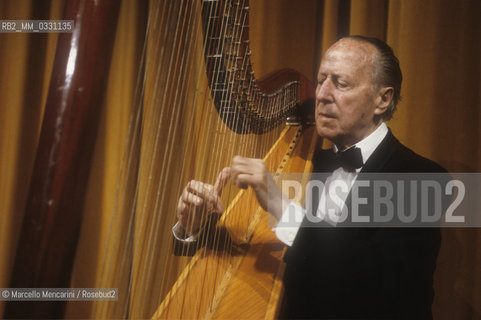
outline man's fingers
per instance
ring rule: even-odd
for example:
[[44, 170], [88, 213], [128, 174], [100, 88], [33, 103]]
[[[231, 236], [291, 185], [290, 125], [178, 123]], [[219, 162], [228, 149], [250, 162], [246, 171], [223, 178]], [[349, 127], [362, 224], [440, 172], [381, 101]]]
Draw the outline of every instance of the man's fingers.
[[216, 181], [214, 185], [214, 191], [216, 195], [220, 197], [222, 194], [222, 192], [230, 176], [231, 172], [231, 168], [227, 167], [226, 166], [218, 175]]
[[212, 185], [198, 181], [192, 180], [187, 184], [186, 190], [200, 197], [205, 199], [212, 191], [214, 187]]
[[255, 159], [247, 158], [239, 156], [235, 156], [232, 161], [231, 168], [232, 172], [230, 173], [239, 172], [244, 172], [253, 173], [255, 169], [254, 162]]
[[[193, 180], [188, 183], [183, 192], [180, 198], [181, 203], [179, 203], [178, 207], [181, 212], [184, 213], [189, 210], [194, 208], [201, 209], [202, 206], [209, 211], [214, 209], [218, 212], [222, 212], [222, 208], [220, 196], [214, 192], [215, 188], [213, 185], [208, 184]], [[218, 178], [217, 185], [218, 190], [220, 190], [220, 194], [228, 178], [228, 170], [220, 174]]]
[[232, 183], [238, 187], [243, 189], [247, 189], [248, 185], [247, 181], [245, 178], [246, 175], [252, 175], [251, 168], [253, 167], [248, 165], [252, 160], [252, 159], [239, 156], [235, 156], [232, 161], [231, 168], [231, 179]]
[[197, 206], [203, 205], [204, 199], [196, 195], [185, 190], [182, 195], [182, 198], [183, 202], [190, 206], [192, 205]]
[[240, 173], [239, 175], [238, 173], [233, 181], [233, 182], [236, 186], [240, 188], [245, 189], [254, 182], [253, 178], [254, 176], [250, 174]]
[[233, 160], [231, 166], [231, 178], [241, 173], [255, 175], [265, 175], [267, 169], [263, 160], [259, 159], [251, 158], [247, 158], [236, 156]]

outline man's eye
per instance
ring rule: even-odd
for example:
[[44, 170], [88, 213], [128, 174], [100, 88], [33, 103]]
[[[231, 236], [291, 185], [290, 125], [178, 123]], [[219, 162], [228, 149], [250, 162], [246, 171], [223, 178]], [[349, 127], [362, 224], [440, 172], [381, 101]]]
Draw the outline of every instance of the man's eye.
[[348, 83], [342, 81], [338, 81], [337, 84], [338, 87], [341, 88], [346, 88], [348, 87]]

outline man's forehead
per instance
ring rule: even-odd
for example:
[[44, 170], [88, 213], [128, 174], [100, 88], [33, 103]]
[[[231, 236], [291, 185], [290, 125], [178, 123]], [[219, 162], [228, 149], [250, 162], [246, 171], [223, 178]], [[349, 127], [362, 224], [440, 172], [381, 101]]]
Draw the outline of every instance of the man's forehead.
[[353, 47], [365, 50], [371, 52], [377, 51], [374, 45], [366, 41], [354, 38], [344, 38], [337, 41], [333, 44], [331, 46], [328, 50], [335, 48], [350, 47], [348, 48]]
[[368, 43], [351, 39], [342, 39], [331, 46], [324, 55], [321, 62], [321, 68], [323, 67], [350, 68], [362, 69], [364, 67], [371, 66], [377, 52], [374, 46]]

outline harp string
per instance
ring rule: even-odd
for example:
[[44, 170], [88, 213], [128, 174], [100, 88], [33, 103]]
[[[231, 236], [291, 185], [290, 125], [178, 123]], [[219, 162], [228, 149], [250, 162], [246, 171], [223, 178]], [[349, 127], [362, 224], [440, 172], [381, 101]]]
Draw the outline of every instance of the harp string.
[[[155, 143], [150, 140], [159, 141], [158, 133], [155, 129], [154, 119], [160, 118], [159, 123], [162, 123], [164, 115], [162, 111], [153, 107], [155, 100], [160, 99], [154, 95], [143, 98], [148, 107], [146, 115], [142, 119], [142, 127], [140, 157], [140, 173], [142, 176], [142, 168], [147, 168], [147, 174], [143, 175], [147, 177], [143, 201], [139, 200], [138, 196], [142, 191], [142, 186], [138, 182], [136, 185], [135, 197], [136, 201], [135, 205], [132, 209], [131, 217], [133, 218], [129, 223], [128, 229], [133, 235], [133, 247], [123, 255], [127, 257], [133, 256], [129, 259], [131, 266], [128, 275], [128, 303], [122, 314], [134, 317], [136, 310], [135, 305], [136, 302], [134, 294], [138, 283], [137, 274], [140, 267], [136, 267], [142, 255], [141, 247], [142, 239], [139, 238], [142, 230], [144, 230], [147, 222], [146, 209], [145, 203], [149, 198], [151, 190], [152, 163], [156, 161], [158, 156]], [[160, 44], [162, 38], [168, 37], [167, 30], [163, 33], [161, 28], [160, 36], [154, 38], [153, 42], [155, 48], [157, 40]], [[168, 19], [164, 20], [166, 11], [162, 9], [161, 21], [166, 21], [165, 24], [169, 24], [171, 15], [166, 14]], [[152, 77], [155, 83], [159, 82], [158, 71]], [[149, 66], [155, 65], [155, 59], [150, 56]], [[161, 62], [164, 58], [164, 52], [161, 52], [159, 59]], [[171, 60], [166, 51], [164, 59]], [[155, 146], [152, 151], [147, 148], [153, 144]], [[157, 34], [155, 26], [153, 35]], [[173, 11], [172, 5], [169, 9]], [[169, 76], [173, 75], [173, 73], [169, 73]], [[146, 70], [150, 71], [150, 68]]]
[[[126, 289], [122, 291], [127, 293], [123, 309], [120, 309], [120, 316], [126, 317], [129, 311], [130, 305], [130, 298], [132, 282], [131, 275], [132, 264], [135, 260], [133, 257], [135, 243], [133, 238], [135, 234], [135, 227], [137, 216], [136, 212], [138, 195], [139, 191], [138, 184], [135, 180], [134, 201], [130, 210], [130, 214], [126, 214], [129, 218], [127, 229], [127, 236], [125, 240], [128, 244], [123, 250], [123, 254], [121, 258], [119, 283]], [[136, 129], [140, 128], [140, 130], [136, 130], [135, 135], [139, 135], [139, 142], [140, 146], [130, 151], [139, 153], [141, 156], [145, 151], [146, 144], [141, 141], [144, 140], [143, 133], [145, 131], [149, 132], [153, 122], [145, 121], [145, 118], [152, 118], [153, 109], [147, 109], [147, 116], [144, 114], [137, 117], [137, 122], [139, 125]], [[149, 41], [149, 31], [152, 27], [154, 31], [153, 33], [156, 33], [155, 24], [152, 24], [152, 20], [157, 21], [161, 12], [160, 21], [166, 21], [165, 24], [169, 22], [165, 19], [166, 11], [165, 6], [162, 10], [160, 8], [155, 13], [155, 18], [152, 19], [152, 15], [149, 15], [148, 30], [147, 29], [146, 43], [148, 43], [148, 53], [155, 44], [153, 41]], [[146, 80], [144, 75], [144, 80], [143, 93], [138, 105], [143, 105], [146, 98], [145, 95], [145, 88]], [[155, 63], [147, 57], [146, 69], [150, 70]], [[139, 163], [140, 165], [143, 160], [140, 155]], [[164, 37], [166, 37], [167, 29], [166, 27]], [[144, 57], [146, 56], [146, 52], [144, 50]], [[126, 277], [128, 281], [123, 281]]]
[[[207, 266], [212, 263], [210, 257], [205, 257], [205, 250], [202, 255], [206, 262], [204, 272], [201, 273], [208, 277], [194, 281], [195, 285], [195, 288], [190, 287], [186, 287], [186, 290], [193, 290], [197, 292], [204, 292], [206, 284], [210, 283], [210, 279], [207, 279], [212, 275], [207, 270]], [[214, 136], [214, 145], [213, 150], [218, 149], [215, 147], [222, 144], [218, 141], [224, 137], [225, 131], [223, 133], [220, 124], [220, 118], [215, 118], [215, 132], [219, 132], [220, 134]], [[213, 6], [210, 6], [208, 14], [208, 24], [207, 28], [217, 28], [224, 29], [223, 19], [218, 19], [214, 20], [216, 24], [215, 26], [211, 26], [212, 19], [209, 17], [214, 17]], [[208, 149], [204, 149], [203, 161], [208, 161], [213, 164], [205, 169], [210, 169], [213, 171], [220, 167], [218, 161], [220, 162], [220, 157], [211, 161], [207, 160], [210, 154], [214, 154], [217, 152], [207, 153]], [[192, 308], [197, 311], [196, 318], [200, 313], [201, 306], [200, 304], [201, 298], [196, 301], [200, 305], [190, 306], [184, 302], [177, 308], [177, 315], [182, 317], [183, 311], [180, 306], [184, 306], [188, 308]], [[205, 36], [207, 48], [211, 48], [215, 50], [216, 45], [212, 42], [217, 40], [207, 36]], [[220, 68], [216, 60], [216, 64], [207, 65], [208, 72], [214, 72]], [[211, 233], [210, 224], [206, 230], [207, 238], [209, 238]], [[218, 233], [216, 229], [214, 229], [214, 233]], [[193, 294], [189, 293], [183, 297]], [[197, 246], [200, 246], [200, 242], [198, 242]], [[214, 234], [214, 240], [217, 238]], [[215, 174], [209, 174], [212, 176]], [[206, 177], [204, 176], [204, 182]]]
[[[130, 273], [128, 265], [132, 262], [132, 249], [130, 245], [127, 245], [123, 251], [124, 253], [121, 258], [117, 257], [116, 261], [121, 260], [120, 275], [117, 277], [124, 280], [126, 272], [128, 274]], [[135, 201], [131, 207], [131, 211], [127, 229], [126, 243], [129, 244], [132, 236], [135, 232], [134, 228], [136, 215], [136, 204]], [[140, 122], [140, 127], [145, 131], [149, 132], [151, 128], [149, 127], [153, 125], [152, 121], [148, 121], [144, 125], [145, 118], [150, 119], [156, 118], [151, 115], [156, 110], [151, 108], [148, 112], [147, 116], [139, 117], [140, 112], [137, 115], [137, 124]], [[171, 5], [167, 12], [165, 6], [163, 8], [159, 7], [159, 9], [155, 15], [158, 16], [160, 11], [162, 11], [161, 21], [165, 21], [165, 23], [161, 24], [166, 26], [169, 22], [168, 17], [166, 20], [165, 15], [169, 16], [168, 12], [172, 15], [174, 7]], [[166, 27], [160, 29], [165, 33], [158, 33], [161, 35], [157, 39], [165, 38], [170, 30]], [[128, 292], [130, 295], [131, 281], [128, 281], [126, 285], [124, 283], [123, 287], [126, 286], [126, 290], [122, 292]], [[144, 141], [142, 145], [142, 150], [139, 154], [146, 154], [145, 146], [150, 145]], [[128, 303], [124, 304], [126, 307], [121, 313], [122, 317], [127, 314], [127, 309]], [[151, 67], [153, 63], [152, 60], [154, 59], [148, 59], [147, 64], [147, 68]], [[138, 191], [138, 185], [135, 189], [134, 199], [137, 199]], [[151, 20], [153, 16], [151, 15], [148, 23], [149, 27], [149, 31], [152, 26]], [[136, 148], [132, 148], [130, 153], [130, 157], [133, 157], [131, 153], [138, 152]], [[137, 125], [136, 124], [136, 130], [134, 130], [134, 135], [138, 134], [139, 130], [137, 130], [139, 126]], [[151, 49], [153, 40], [149, 42], [149, 48]], [[141, 100], [144, 100], [144, 93], [142, 90]], [[109, 283], [110, 277], [103, 278]], [[144, 103], [141, 101], [137, 104], [141, 105]], [[111, 258], [109, 264], [112, 264], [113, 260]], [[129, 171], [132, 166], [128, 166]], [[163, 56], [161, 55], [160, 59], [163, 59]], [[154, 27], [153, 31], [157, 31]], [[113, 270], [112, 268], [108, 268], [109, 270]], [[119, 239], [117, 236], [115, 239]], [[120, 280], [119, 283], [123, 283]], [[156, 20], [158, 18], [153, 18]], [[139, 107], [139, 112], [141, 109]], [[105, 306], [106, 304], [101, 305]], [[145, 84], [145, 77], [144, 82]]]
[[[236, 75], [239, 67], [230, 57], [239, 57], [241, 48], [240, 44], [237, 48], [232, 44], [236, 42], [241, 42], [243, 37], [242, 28], [244, 25], [242, 11], [237, 8], [244, 5], [237, 1], [238, 2], [231, 2], [228, 8], [229, 12], [225, 15], [229, 17], [233, 17], [233, 25], [225, 24], [223, 39], [228, 39], [227, 33], [231, 30], [232, 37], [230, 43], [224, 42], [221, 52], [223, 53], [227, 52], [227, 60], [225, 69], [228, 74], [227, 82], [229, 83], [228, 90], [224, 91], [223, 94], [222, 100], [226, 101], [225, 112], [231, 112], [231, 109], [227, 106], [231, 106], [236, 102], [232, 101], [235, 88]], [[221, 243], [219, 242], [225, 239], [218, 239], [221, 237], [217, 237], [216, 248], [219, 252], [219, 248], [222, 244], [225, 249], [220, 251], [221, 257], [216, 269], [215, 275], [216, 279], [221, 277], [222, 270], [227, 270], [228, 266], [231, 262], [232, 252], [232, 243], [230, 238], [227, 238], [227, 243]], [[246, 146], [247, 135], [242, 135], [239, 142], [231, 144], [232, 150], [231, 154], [241, 154], [246, 155]], [[238, 113], [233, 118], [233, 122], [238, 126], [246, 126], [246, 118], [240, 120]], [[240, 67], [242, 71], [243, 62]]]
[[[196, 282], [199, 286], [203, 287], [205, 283], [211, 283], [212, 281], [208, 279], [203, 279], [206, 280], [201, 282]], [[226, 26], [222, 24], [224, 20], [217, 20], [217, 23], [221, 23], [220, 28], [224, 30]], [[218, 269], [220, 265], [219, 264], [215, 264], [217, 267], [216, 272], [213, 273], [214, 277], [218, 277]], [[229, 92], [224, 90], [222, 100], [228, 101], [225, 96]], [[215, 162], [213, 165], [208, 168], [213, 168], [213, 170], [215, 170], [214, 168], [217, 168], [221, 166], [218, 166]], [[216, 70], [216, 69], [220, 68], [220, 66], [215, 64], [214, 64], [212, 69]], [[215, 247], [218, 246], [218, 241], [214, 241], [214, 253], [216, 249]], [[219, 118], [217, 118], [217, 120], [216, 127], [217, 127], [219, 126], [220, 122]], [[207, 266], [210, 263], [209, 258], [210, 260], [210, 256], [205, 259], [209, 262], [205, 265]], [[209, 278], [210, 274], [210, 273], [205, 272], [204, 274]], [[200, 305], [199, 308], [195, 307], [193, 308], [200, 311]], [[209, 44], [209, 47], [211, 47], [215, 48], [215, 46]], [[210, 233], [211, 230], [207, 230], [207, 234], [211, 234]], [[223, 50], [224, 42], [221, 47], [222, 52], [224, 49]], [[217, 233], [217, 229], [215, 229], [213, 233]], [[219, 238], [214, 235], [214, 239], [218, 239]], [[225, 135], [220, 135], [224, 138], [220, 139], [224, 139]], [[230, 146], [235, 147], [235, 143]], [[181, 315], [183, 311], [180, 311], [179, 315]], [[215, 146], [217, 143], [217, 141], [215, 141], [214, 144]], [[210, 12], [208, 16], [212, 16]], [[215, 140], [216, 140], [218, 140], [216, 135]], [[214, 151], [217, 148], [213, 147]], [[188, 286], [187, 290], [191, 289]], [[230, 8], [226, 6], [226, 7], [230, 9]], [[217, 162], [217, 160], [214, 161]], [[212, 12], [212, 7], [211, 10]], [[211, 21], [210, 19], [209, 22]], [[191, 307], [193, 306], [188, 306]]]
[[[160, 229], [159, 225], [161, 208], [163, 208], [165, 201], [165, 193], [162, 192], [161, 186], [165, 184], [166, 172], [170, 166], [172, 159], [173, 140], [170, 135], [175, 136], [179, 128], [179, 119], [182, 108], [180, 100], [180, 89], [175, 93], [173, 98], [167, 100], [172, 101], [172, 106], [176, 110], [173, 115], [174, 119], [170, 121], [167, 139], [167, 147], [164, 154], [163, 159], [167, 159], [161, 167], [161, 179], [156, 192], [154, 208], [154, 217], [152, 222], [148, 228], [148, 236], [143, 238], [142, 244], [140, 246], [141, 251], [146, 251], [146, 258], [142, 260], [142, 267], [138, 269], [140, 279], [138, 283], [140, 294], [137, 299], [144, 302], [151, 292], [142, 289], [148, 287], [147, 283], [151, 277], [150, 271], [154, 269], [155, 245], [154, 239], [159, 238]], [[178, 79], [175, 86], [182, 87], [185, 82], [188, 73], [186, 69], [191, 58], [192, 46], [192, 15], [196, 10], [189, 9], [183, 2], [181, 5], [182, 10], [180, 15], [181, 21], [179, 27], [180, 33], [175, 35], [175, 38], [179, 37], [184, 39], [188, 39], [184, 48], [180, 44], [175, 54], [176, 58], [174, 69]], [[187, 53], [182, 55], [180, 50]], [[156, 141], [153, 145], [157, 145]]]
[[[214, 264], [214, 272], [206, 274], [214, 279], [207, 279], [207, 283], [213, 283], [212, 288], [207, 289], [215, 293], [215, 287], [222, 275], [222, 271], [226, 269], [230, 261], [226, 258], [230, 252], [229, 251], [231, 247], [227, 238], [227, 243], [220, 243], [225, 239], [221, 239], [218, 233], [218, 229], [214, 229], [214, 245], [212, 259], [215, 260], [210, 263]], [[228, 83], [227, 90], [221, 92], [221, 105], [223, 109], [220, 114], [221, 117], [225, 117], [225, 113], [230, 112], [229, 107], [232, 103], [232, 94], [234, 83], [234, 73], [227, 73], [232, 66], [230, 66], [228, 61], [225, 66], [221, 66], [220, 59], [215, 62], [219, 62], [217, 67], [220, 69], [224, 68], [227, 76], [225, 80]], [[231, 53], [232, 48], [229, 45], [226, 40], [227, 39], [226, 35], [230, 26], [228, 23], [224, 23], [224, 17], [231, 17], [233, 9], [232, 2], [225, 4], [221, 21], [222, 25], [220, 38], [223, 39], [219, 52], [222, 56], [227, 52]], [[234, 150], [237, 146], [236, 142], [229, 145], [232, 150], [230, 154], [234, 154]], [[235, 28], [232, 32], [232, 39], [238, 39]], [[234, 11], [234, 26], [237, 22], [238, 16]], [[216, 70], [217, 75], [221, 75], [221, 70]], [[234, 123], [238, 123], [236, 116], [234, 116]], [[221, 255], [219, 259], [215, 259], [219, 253]], [[220, 246], [224, 246], [224, 250], [220, 250]], [[216, 82], [221, 82], [219, 78]]]
[[[205, 152], [203, 156], [202, 154], [200, 158], [204, 158], [205, 159], [201, 161], [206, 161], [206, 155]], [[215, 165], [213, 166], [210, 166], [205, 169], [207, 169], [216, 170], [212, 168], [214, 167], [215, 169]], [[209, 119], [208, 123], [210, 124], [211, 121], [213, 121], [213, 118], [212, 115], [211, 116]], [[205, 105], [205, 100], [204, 102], [204, 107]], [[191, 288], [186, 288], [187, 290]], [[215, 146], [213, 149], [215, 150]], [[181, 314], [181, 310], [180, 313], [178, 314]], [[207, 126], [210, 127], [210, 126], [211, 125]], [[180, 305], [182, 305], [181, 303]], [[190, 305], [189, 307], [191, 307]], [[215, 119], [217, 118], [214, 118]], [[214, 121], [217, 121], [215, 120]]]
[[[127, 132], [125, 146], [121, 162], [119, 180], [112, 212], [106, 238], [105, 253], [100, 264], [99, 288], [115, 287], [113, 277], [116, 273], [120, 279], [122, 279], [129, 254], [124, 253], [130, 253], [129, 247], [126, 247], [122, 250], [119, 249], [121, 236], [119, 235], [122, 231], [121, 223], [126, 215], [128, 218], [127, 226], [127, 234], [124, 238], [124, 244], [130, 245], [131, 227], [134, 216], [134, 211], [136, 195], [136, 188], [134, 197], [128, 197], [129, 186], [136, 184], [137, 177], [138, 149], [140, 137], [140, 130], [143, 120], [143, 102], [145, 91], [145, 79], [144, 64], [150, 65], [146, 60], [146, 52], [151, 49], [151, 43], [145, 40], [141, 51], [140, 69], [136, 82], [136, 87], [134, 91], [133, 106]], [[92, 314], [97, 318], [107, 318], [113, 307], [105, 302], [94, 302], [92, 310]], [[152, 18], [149, 16], [147, 23], [147, 28], [145, 39], [148, 39], [148, 31], [151, 27]], [[121, 259], [113, 253], [123, 250], [124, 254]], [[116, 285], [121, 293], [129, 284], [124, 285]], [[127, 303], [119, 303], [125, 306], [125, 310], [118, 315], [126, 315]], [[118, 268], [113, 268], [114, 261], [117, 261]], [[117, 280], [116, 284], [123, 283]], [[125, 297], [122, 301], [126, 302]], [[158, 19], [157, 15], [154, 20]]]
[[[246, 17], [245, 13], [242, 15], [243, 11], [238, 9], [237, 11], [234, 23], [235, 29], [234, 27], [233, 33], [238, 35], [233, 38], [241, 40], [246, 36], [242, 33], [243, 29], [246, 25], [245, 21]], [[245, 155], [249, 155], [247, 152], [250, 146], [255, 150], [257, 149], [256, 145], [259, 140], [254, 140], [254, 145], [250, 145], [247, 143], [249, 135], [243, 135], [241, 140], [239, 144], [240, 148], [236, 153]], [[240, 78], [246, 79], [246, 73], [248, 69], [246, 67], [248, 64], [248, 51], [246, 50], [244, 51], [243, 62], [240, 68]], [[223, 252], [225, 256], [232, 257], [232, 245], [230, 240], [227, 245], [228, 250], [224, 250]], [[238, 119], [234, 118], [234, 122], [238, 124], [243, 127], [246, 127], [246, 122], [248, 118], [244, 118], [242, 122], [237, 121]], [[224, 259], [220, 261], [225, 261], [225, 264], [231, 264], [233, 259]], [[227, 69], [231, 68], [236, 71], [237, 66], [233, 65], [228, 65]], [[239, 51], [242, 46], [239, 46], [235, 55], [239, 57], [241, 56]], [[248, 91], [251, 91], [252, 86], [252, 82], [250, 82], [248, 87]], [[230, 92], [234, 92], [235, 88], [231, 88]], [[245, 6], [242, 2], [241, 7]], [[237, 144], [232, 146], [236, 148]], [[222, 269], [226, 270], [227, 266]], [[242, 16], [240, 17], [237, 14], [237, 13]], [[231, 104], [235, 102], [230, 101]], [[239, 21], [241, 19], [244, 21]], [[230, 83], [234, 83], [233, 81]], [[218, 268], [218, 270], [222, 268]]]
[[[240, 148], [236, 153], [242, 154], [246, 154], [247, 145], [246, 141], [248, 136], [244, 135], [241, 140], [239, 144]], [[237, 11], [235, 17], [234, 26], [236, 26], [233, 31], [235, 35], [239, 34], [242, 29], [238, 26], [243, 26], [244, 24], [243, 22], [239, 23], [239, 18], [237, 14], [241, 11]], [[224, 95], [228, 94], [232, 96], [231, 92], [233, 92], [233, 79], [234, 73], [230, 73], [230, 78], [227, 78], [228, 83], [232, 83], [229, 89], [222, 94]], [[227, 245], [228, 250], [221, 251], [224, 256], [231, 256], [232, 251], [232, 247], [229, 242]], [[220, 268], [220, 262], [216, 264], [217, 267], [213, 277], [220, 277], [220, 269], [225, 270], [227, 267]], [[238, 122], [235, 116], [234, 118], [234, 123], [238, 124], [241, 126], [245, 125], [246, 120], [244, 117], [243, 122]], [[225, 257], [221, 257], [223, 258], [218, 262], [224, 261], [224, 264], [230, 264], [230, 259], [225, 259]], [[221, 100], [227, 101], [230, 105], [232, 103], [231, 99], [227, 99], [223, 96]], [[229, 68], [234, 69], [234, 66], [227, 63], [226, 69], [228, 70]], [[242, 36], [236, 36], [233, 38], [238, 39], [242, 38]], [[232, 144], [233, 149], [237, 147], [237, 144]], [[216, 245], [217, 247], [221, 244], [217, 241]], [[239, 56], [239, 51], [234, 55]], [[225, 52], [224, 48], [222, 51]], [[238, 50], [241, 48], [239, 46]], [[231, 50], [233, 48], [228, 48]], [[217, 230], [213, 231], [216, 232]], [[244, 58], [245, 61], [245, 55]]]
[[[161, 288], [160, 292], [164, 292], [166, 286], [168, 281], [166, 280], [171, 271], [171, 264], [166, 268], [164, 268], [160, 283]], [[189, 47], [195, 48], [198, 41], [199, 40], [194, 37], [195, 33], [191, 31], [191, 40], [189, 41], [192, 45]], [[195, 2], [196, 9], [192, 10], [190, 19], [195, 27], [195, 12], [197, 12], [197, 6], [199, 2]], [[183, 186], [179, 184], [176, 194], [181, 195]], [[181, 168], [181, 176], [185, 176], [185, 170], [186, 166], [184, 164]], [[189, 122], [190, 123], [194, 121], [194, 113], [192, 113]], [[172, 219], [171, 226], [174, 222], [175, 214], [171, 213]], [[199, 73], [195, 82], [199, 82], [200, 75]], [[184, 160], [186, 157], [186, 152], [184, 152]], [[189, 103], [195, 103], [194, 99]], [[185, 255], [184, 251], [181, 255]], [[158, 301], [160, 304], [160, 296]], [[184, 266], [185, 268], [185, 263]]]
[[[161, 171], [163, 173], [167, 170], [165, 169], [170, 167], [170, 162], [169, 160], [165, 165], [164, 165]], [[154, 212], [157, 212], [158, 208], [158, 203], [156, 199], [156, 205], [154, 208]], [[171, 157], [171, 152], [168, 150], [166, 150], [166, 156], [168, 153], [170, 161]], [[181, 69], [175, 69], [177, 73], [184, 74]], [[163, 195], [166, 194], [158, 191], [157, 195], [165, 196]], [[181, 24], [181, 28], [185, 28], [185, 21]], [[177, 110], [176, 117], [178, 117], [180, 109], [178, 107]], [[162, 179], [159, 187], [162, 185], [166, 185], [166, 182], [162, 182]], [[177, 105], [176, 100], [178, 99], [174, 99], [174, 107]], [[179, 123], [177, 122], [179, 121], [175, 120], [170, 122], [173, 123]], [[176, 54], [177, 58], [180, 54], [180, 52], [178, 51]], [[172, 131], [170, 127], [168, 131], [170, 135]], [[161, 200], [160, 208], [163, 208], [162, 202]], [[165, 103], [161, 103], [161, 107], [165, 105]], [[185, 12], [181, 15], [186, 17]], [[171, 141], [172, 140], [168, 137], [167, 141]], [[191, 51], [187, 47], [187, 52]], [[178, 36], [177, 35], [173, 38], [177, 38]], [[171, 99], [166, 100], [171, 102]], [[188, 56], [186, 60], [189, 60]], [[158, 143], [154, 143], [155, 146]], [[187, 5], [183, 3], [182, 5]], [[155, 226], [155, 223], [152, 225]], [[178, 48], [179, 50], [182, 48]], [[140, 247], [144, 247], [143, 245]], [[173, 217], [173, 212], [172, 215]], [[149, 255], [148, 253], [147, 256]]]

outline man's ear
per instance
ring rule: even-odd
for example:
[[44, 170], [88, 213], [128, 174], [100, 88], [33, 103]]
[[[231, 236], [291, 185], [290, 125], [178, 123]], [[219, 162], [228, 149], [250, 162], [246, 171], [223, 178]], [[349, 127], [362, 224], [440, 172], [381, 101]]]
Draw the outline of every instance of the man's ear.
[[374, 112], [377, 115], [381, 115], [385, 113], [389, 106], [393, 98], [394, 89], [391, 87], [384, 87], [380, 89], [379, 90], [376, 99], [376, 108]]

